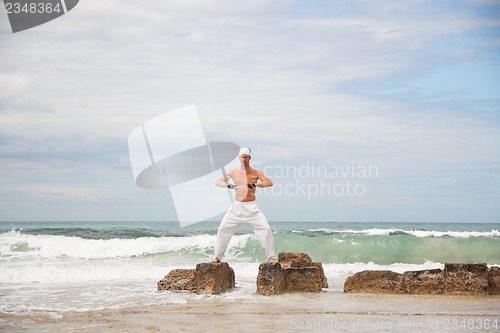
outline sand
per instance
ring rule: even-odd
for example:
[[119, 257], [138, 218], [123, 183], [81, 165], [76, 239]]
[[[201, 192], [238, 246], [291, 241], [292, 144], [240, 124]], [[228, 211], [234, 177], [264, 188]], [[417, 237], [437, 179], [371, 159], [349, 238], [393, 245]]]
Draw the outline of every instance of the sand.
[[33, 312], [21, 315], [0, 314], [0, 332], [174, 332], [361, 332], [468, 332], [483, 331], [500, 332], [500, 297], [494, 296], [482, 297], [433, 296], [380, 295], [350, 294], [323, 292], [319, 294], [295, 294], [255, 297], [247, 299], [230, 299], [214, 296], [193, 300], [187, 300], [185, 304], [171, 304], [98, 311], [53, 313]]

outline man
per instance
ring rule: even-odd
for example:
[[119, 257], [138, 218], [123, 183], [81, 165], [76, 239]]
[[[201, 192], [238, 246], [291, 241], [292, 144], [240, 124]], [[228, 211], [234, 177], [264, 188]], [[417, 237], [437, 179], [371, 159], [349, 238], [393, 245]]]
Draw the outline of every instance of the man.
[[[277, 263], [274, 247], [274, 240], [272, 232], [267, 220], [261, 211], [256, 201], [256, 187], [262, 188], [272, 186], [273, 182], [261, 171], [250, 167], [251, 151], [249, 148], [241, 148], [239, 154], [241, 166], [228, 172], [228, 173], [217, 180], [214, 184], [220, 187], [234, 189], [235, 191], [235, 201], [230, 207], [224, 217], [218, 229], [212, 263], [220, 262], [226, 250], [230, 240], [240, 224], [245, 223], [251, 224], [254, 232], [264, 249], [268, 263], [273, 264]], [[233, 185], [227, 182], [232, 179]]]

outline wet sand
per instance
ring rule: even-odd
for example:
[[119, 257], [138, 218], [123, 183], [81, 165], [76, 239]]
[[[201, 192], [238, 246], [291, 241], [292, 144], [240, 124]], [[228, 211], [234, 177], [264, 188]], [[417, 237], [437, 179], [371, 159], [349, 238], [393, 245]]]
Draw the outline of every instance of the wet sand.
[[32, 312], [22, 315], [0, 315], [0, 332], [162, 332], [366, 332], [468, 332], [483, 331], [500, 332], [500, 296], [480, 297], [376, 295], [324, 292], [319, 294], [294, 294], [244, 299], [227, 299], [213, 296], [195, 300], [187, 300], [185, 304], [172, 304], [99, 311], [54, 313]]

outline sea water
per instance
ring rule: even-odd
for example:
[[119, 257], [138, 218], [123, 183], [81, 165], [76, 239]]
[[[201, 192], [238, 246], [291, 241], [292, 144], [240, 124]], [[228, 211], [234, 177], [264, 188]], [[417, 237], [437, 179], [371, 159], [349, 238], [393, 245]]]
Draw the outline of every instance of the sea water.
[[[57, 317], [68, 311], [83, 311], [178, 303], [201, 298], [252, 299], [259, 301], [261, 297], [255, 294], [258, 265], [265, 260], [264, 252], [249, 226], [243, 224], [231, 240], [225, 259], [235, 271], [237, 287], [231, 292], [216, 296], [197, 295], [186, 292], [158, 292], [156, 283], [171, 270], [177, 268], [194, 268], [197, 263], [211, 260], [218, 222], [201, 223], [182, 228], [175, 222], [2, 222], [0, 228], [0, 312], [8, 314], [24, 314], [36, 311], [41, 311]], [[306, 252], [315, 261], [322, 262], [330, 285], [326, 292], [341, 293], [345, 278], [357, 272], [368, 269], [387, 269], [402, 273], [408, 270], [443, 268], [445, 262], [500, 264], [500, 224], [431, 223], [350, 223], [282, 222], [270, 224], [273, 230], [277, 252]]]

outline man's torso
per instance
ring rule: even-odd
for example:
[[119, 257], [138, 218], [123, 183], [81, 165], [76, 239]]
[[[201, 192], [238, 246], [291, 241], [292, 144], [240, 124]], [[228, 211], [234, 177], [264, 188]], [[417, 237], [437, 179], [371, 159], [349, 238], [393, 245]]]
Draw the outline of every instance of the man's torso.
[[243, 185], [241, 188], [237, 188], [235, 194], [235, 200], [242, 202], [254, 201], [256, 198], [256, 189], [244, 187], [244, 185], [250, 184], [256, 184], [259, 179], [259, 171], [253, 168], [249, 167], [250, 168], [238, 168], [233, 171], [232, 175], [233, 181], [235, 186], [239, 186]]

